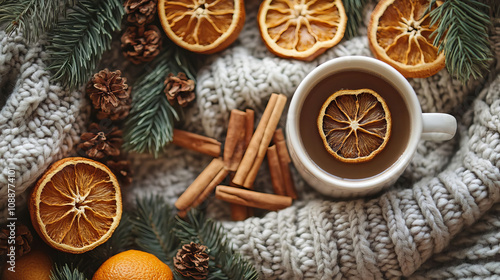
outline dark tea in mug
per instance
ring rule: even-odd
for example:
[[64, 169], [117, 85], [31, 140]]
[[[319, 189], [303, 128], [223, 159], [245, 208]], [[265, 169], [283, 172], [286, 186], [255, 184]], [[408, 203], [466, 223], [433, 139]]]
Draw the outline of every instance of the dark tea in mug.
[[[372, 177], [383, 172], [393, 165], [403, 153], [407, 146], [411, 129], [409, 112], [403, 99], [394, 86], [389, 82], [374, 74], [360, 70], [347, 70], [329, 75], [313, 87], [303, 103], [299, 116], [299, 134], [305, 150], [308, 155], [317, 166], [330, 174], [343, 179], [360, 179]], [[340, 90], [355, 90], [364, 88], [372, 90], [379, 94], [386, 102], [392, 118], [392, 127], [390, 137], [385, 147], [369, 161], [357, 163], [342, 162], [330, 154], [326, 149], [320, 135], [317, 124], [317, 119], [323, 105], [331, 95]]]

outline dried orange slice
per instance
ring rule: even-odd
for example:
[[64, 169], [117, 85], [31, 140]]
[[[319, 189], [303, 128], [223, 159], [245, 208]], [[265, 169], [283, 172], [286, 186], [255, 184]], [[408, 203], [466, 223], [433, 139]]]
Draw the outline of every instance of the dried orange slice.
[[323, 105], [320, 112], [317, 123], [319, 131], [325, 147], [329, 153], [342, 162], [352, 162], [350, 163], [362, 162], [370, 160], [385, 147], [390, 137], [391, 129], [391, 115], [385, 100], [377, 93], [370, 89], [359, 89], [357, 90], [340, 90], [331, 95]]
[[[407, 78], [422, 78], [432, 76], [445, 67], [445, 59], [444, 52], [438, 53], [438, 48], [433, 45], [434, 36], [432, 34], [436, 29], [438, 24], [430, 25], [431, 20], [428, 13], [426, 15], [425, 10], [429, 7], [429, 2], [425, 0], [383, 0], [378, 3], [372, 14], [368, 29], [368, 37], [371, 50], [375, 57], [391, 65]], [[441, 4], [438, 0], [437, 5]]]
[[181, 47], [196, 53], [211, 54], [223, 50], [236, 40], [244, 25], [245, 19], [244, 0], [159, 0], [158, 5], [158, 13], [163, 28], [166, 34], [173, 42]]
[[343, 37], [346, 27], [347, 17], [341, 0], [265, 0], [261, 3], [258, 15], [258, 23], [261, 36], [268, 49], [276, 55], [286, 58], [292, 58], [306, 61], [310, 61], [318, 56], [341, 41]]
[[112, 234], [121, 219], [122, 209], [121, 193], [117, 179], [105, 165], [89, 159], [77, 157], [73, 157], [60, 160], [51, 165], [38, 181], [31, 195], [30, 204], [30, 213], [32, 222], [36, 230], [46, 243], [59, 250], [71, 253], [82, 253], [88, 251], [105, 242]]

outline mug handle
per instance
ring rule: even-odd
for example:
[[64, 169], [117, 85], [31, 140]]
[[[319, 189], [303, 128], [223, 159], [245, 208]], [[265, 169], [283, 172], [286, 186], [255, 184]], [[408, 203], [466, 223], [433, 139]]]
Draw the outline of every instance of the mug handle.
[[454, 116], [448, 114], [440, 113], [422, 113], [423, 123], [423, 128], [421, 138], [422, 140], [440, 141], [449, 140], [453, 138], [456, 132], [457, 128], [457, 122]]

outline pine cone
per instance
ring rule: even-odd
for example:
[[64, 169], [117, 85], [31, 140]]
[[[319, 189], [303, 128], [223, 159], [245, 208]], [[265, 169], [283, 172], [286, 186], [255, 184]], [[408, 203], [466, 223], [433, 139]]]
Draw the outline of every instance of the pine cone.
[[23, 224], [16, 224], [15, 233], [15, 243], [9, 244], [8, 242], [11, 230], [11, 229], [5, 226], [0, 231], [0, 256], [5, 256], [8, 252], [9, 247], [15, 246], [16, 257], [19, 257], [30, 252], [31, 248], [31, 242], [33, 241], [33, 237], [28, 227]]
[[111, 112], [112, 108], [116, 108], [120, 104], [120, 100], [128, 98], [130, 95], [130, 90], [126, 82], [126, 78], [121, 77], [121, 71], [117, 70], [112, 72], [107, 68], [95, 74], [87, 86], [87, 93], [92, 101], [95, 109], [99, 109], [107, 113]]
[[186, 244], [181, 247], [174, 258], [174, 265], [177, 271], [182, 275], [186, 277], [191, 277], [198, 280], [206, 279], [208, 274], [209, 256], [206, 252], [207, 248], [206, 246], [191, 242], [190, 244]]
[[150, 25], [145, 28], [132, 26], [126, 29], [121, 38], [121, 47], [123, 55], [129, 60], [135, 64], [139, 64], [143, 62], [147, 62], [152, 60], [160, 53], [161, 43], [161, 36], [160, 31], [156, 25]]
[[81, 142], [78, 146], [78, 148], [84, 151], [89, 158], [94, 159], [101, 159], [108, 156], [116, 157], [120, 155], [120, 149], [122, 142], [122, 131], [115, 127], [110, 128], [112, 129], [104, 129], [100, 127], [97, 123], [92, 123], [88, 130], [90, 132], [83, 133], [81, 136]]
[[174, 105], [176, 101], [180, 106], [184, 107], [188, 105], [192, 101], [195, 99], [195, 94], [194, 90], [195, 86], [195, 82], [193, 80], [189, 80], [184, 72], [179, 72], [177, 76], [174, 76], [171, 72], [165, 80], [165, 87], [164, 91], [170, 104]]
[[99, 110], [97, 113], [97, 119], [101, 120], [108, 119], [109, 119], [113, 121], [120, 121], [125, 119], [129, 114], [131, 106], [131, 99], [129, 95], [129, 98], [123, 99], [120, 100], [120, 102], [117, 107], [112, 107], [111, 111], [108, 113]]
[[155, 17], [157, 6], [157, 0], [127, 0], [124, 5], [127, 15], [127, 22], [138, 25], [143, 25], [149, 23], [153, 21]]
[[127, 160], [120, 160], [116, 161], [112, 160], [110, 160], [106, 162], [107, 167], [112, 171], [119, 181], [125, 185], [130, 185], [132, 181], [132, 174], [130, 166], [130, 162]]

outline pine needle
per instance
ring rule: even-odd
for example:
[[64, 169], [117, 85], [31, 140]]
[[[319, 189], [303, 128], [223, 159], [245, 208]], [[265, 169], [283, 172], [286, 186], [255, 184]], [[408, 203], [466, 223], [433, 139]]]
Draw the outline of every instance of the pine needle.
[[188, 217], [187, 221], [177, 218], [177, 226], [175, 233], [181, 241], [181, 245], [195, 242], [207, 246], [210, 258], [208, 279], [232, 279], [251, 280], [258, 279], [258, 274], [254, 267], [245, 259], [240, 255], [234, 252], [229, 241], [224, 232], [223, 227], [214, 221], [205, 217], [202, 212], [195, 210], [188, 211]]
[[87, 279], [84, 274], [77, 269], [68, 264], [60, 265], [56, 263], [52, 269], [52, 273], [50, 277], [51, 280], [87, 280]]
[[169, 45], [166, 50], [155, 59], [151, 67], [151, 71], [138, 78], [137, 82], [132, 86], [132, 108], [125, 124], [123, 148], [128, 151], [132, 151], [140, 153], [148, 153], [152, 154], [156, 157], [163, 151], [166, 145], [172, 141], [174, 124], [179, 121], [182, 115], [181, 108], [175, 108], [169, 103], [163, 90], [165, 86], [164, 81], [169, 73], [177, 74], [179, 72], [184, 72], [190, 79], [195, 80], [194, 74], [194, 68], [187, 57], [188, 53], [184, 52], [175, 46]]
[[[448, 72], [463, 83], [467, 82], [471, 77], [475, 79], [481, 78], [488, 69], [493, 56], [490, 44], [488, 40], [488, 30], [491, 25], [491, 21], [488, 10], [488, 6], [476, 0], [447, 0], [440, 6], [430, 12], [431, 21], [431, 25], [438, 23], [438, 27], [431, 36], [435, 36], [433, 44], [438, 47], [439, 52], [444, 51], [445, 55], [446, 65]], [[431, 0], [430, 7], [435, 5], [436, 0]]]
[[164, 262], [172, 265], [172, 257], [178, 244], [178, 240], [172, 232], [175, 224], [174, 214], [172, 212], [170, 208], [163, 199], [157, 196], [154, 196], [146, 198], [138, 199], [137, 204], [136, 215], [132, 218], [133, 228], [132, 230], [135, 237], [135, 241], [141, 250], [148, 252], [154, 255]]
[[8, 24], [5, 28], [6, 34], [11, 34], [16, 31], [20, 31], [30, 44], [31, 43], [38, 41], [42, 35], [46, 34], [50, 30], [57, 24], [59, 18], [66, 16], [66, 9], [75, 5], [77, 1], [73, 0], [5, 0], [0, 2], [0, 25]]
[[124, 13], [123, 3], [119, 0], [80, 0], [73, 8], [66, 18], [57, 24], [49, 33], [49, 44], [46, 49], [49, 55], [49, 64], [48, 68], [53, 74], [53, 79], [70, 88], [76, 88], [86, 83], [94, 71], [104, 51], [110, 48], [113, 32], [120, 29], [121, 20]]
[[348, 19], [345, 34], [345, 38], [349, 39], [358, 35], [358, 31], [359, 27], [363, 22], [363, 14], [364, 6], [367, 4], [368, 0], [342, 0]]

